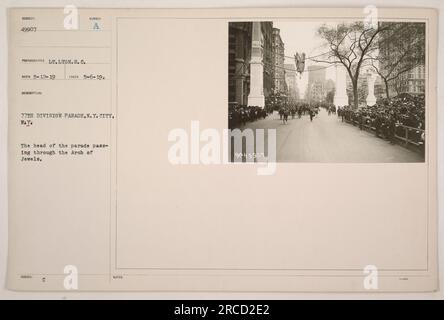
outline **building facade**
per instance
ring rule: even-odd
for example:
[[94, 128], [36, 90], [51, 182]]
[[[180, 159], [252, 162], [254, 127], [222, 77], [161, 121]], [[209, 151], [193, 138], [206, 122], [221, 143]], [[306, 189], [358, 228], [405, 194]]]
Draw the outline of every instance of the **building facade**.
[[287, 86], [288, 94], [292, 99], [297, 100], [299, 99], [299, 91], [297, 86], [296, 77], [296, 69], [294, 64], [284, 64], [285, 76], [285, 81]]
[[273, 33], [273, 56], [274, 60], [273, 67], [273, 75], [274, 93], [286, 93], [286, 81], [284, 64], [285, 62], [285, 47], [284, 43], [281, 38], [280, 34], [280, 30], [274, 27], [272, 31]]
[[309, 91], [309, 99], [308, 99], [310, 103], [315, 103], [322, 102], [325, 100], [326, 96], [326, 92], [325, 88], [324, 83], [323, 83], [319, 81], [315, 81], [310, 84]]
[[306, 93], [306, 99], [310, 102], [321, 102], [325, 100], [327, 91], [326, 90], [326, 72], [325, 67], [321, 67], [313, 65], [307, 66], [308, 77], [308, 81]]
[[228, 102], [240, 105], [247, 105], [250, 81], [250, 67], [252, 34], [252, 23], [246, 22], [237, 22], [235, 23], [229, 23], [229, 62], [228, 71], [229, 75], [228, 92], [229, 93]]
[[395, 86], [399, 86], [395, 90], [400, 93], [408, 93], [413, 95], [424, 94], [425, 92], [425, 69], [424, 65], [420, 65], [409, 71], [400, 75], [398, 82], [397, 84], [395, 80]]
[[263, 76], [264, 96], [268, 97], [274, 92], [273, 71], [273, 22], [261, 22], [262, 39], [263, 53], [263, 61], [264, 71]]
[[228, 100], [230, 104], [243, 105], [252, 105], [264, 107], [265, 97], [269, 96], [273, 91], [273, 27], [272, 22], [235, 22], [229, 23], [228, 82]]
[[[404, 22], [400, 23], [388, 22], [379, 22], [381, 28], [386, 27], [390, 28], [389, 31], [382, 33], [378, 40], [379, 46], [379, 59], [381, 62], [380, 68], [384, 71], [386, 66], [389, 71], [393, 63], [397, 63], [390, 76], [393, 80], [389, 81], [389, 96], [392, 97], [401, 94], [406, 93], [414, 95], [424, 94], [425, 90], [425, 32], [425, 25], [422, 23]], [[384, 92], [387, 91], [383, 82], [382, 88]], [[412, 49], [412, 43], [418, 44]]]

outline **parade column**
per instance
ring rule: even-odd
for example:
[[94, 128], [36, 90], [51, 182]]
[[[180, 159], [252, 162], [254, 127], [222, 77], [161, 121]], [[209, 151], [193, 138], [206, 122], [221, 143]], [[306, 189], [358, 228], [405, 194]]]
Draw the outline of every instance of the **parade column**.
[[263, 90], [263, 73], [262, 50], [262, 45], [261, 22], [253, 22], [252, 39], [251, 57], [250, 66], [250, 92], [248, 98], [248, 106], [258, 106], [264, 108], [265, 104], [265, 100]]
[[336, 64], [335, 69], [336, 67], [336, 84], [335, 82], [336, 87], [334, 99], [334, 104], [337, 108], [340, 107], [347, 106], [348, 104], [348, 98], [346, 90], [346, 71], [342, 65], [340, 65]]

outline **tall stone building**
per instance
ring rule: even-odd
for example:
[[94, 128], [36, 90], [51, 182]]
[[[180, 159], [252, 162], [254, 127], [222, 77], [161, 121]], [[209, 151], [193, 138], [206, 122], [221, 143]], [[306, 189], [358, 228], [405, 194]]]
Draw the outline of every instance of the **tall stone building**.
[[228, 89], [229, 94], [228, 101], [231, 103], [235, 103], [239, 105], [247, 105], [250, 82], [250, 67], [249, 65], [251, 57], [252, 27], [252, 23], [246, 22], [237, 22], [235, 23], [229, 23], [229, 64], [228, 69], [229, 77], [228, 81], [229, 91]]
[[310, 95], [309, 102], [322, 102], [325, 100], [326, 96], [326, 91], [323, 83], [318, 81], [316, 81], [310, 85]]
[[308, 77], [308, 81], [306, 93], [306, 99], [310, 102], [321, 102], [325, 100], [327, 92], [325, 87], [326, 83], [326, 72], [325, 67], [321, 67], [313, 65], [307, 66]]
[[229, 55], [228, 100], [230, 104], [245, 105], [265, 107], [265, 97], [269, 96], [273, 90], [272, 73], [273, 49], [272, 40], [273, 42], [272, 22], [233, 22], [229, 24]]
[[289, 97], [293, 98], [295, 100], [299, 99], [299, 93], [296, 81], [296, 69], [294, 64], [284, 64], [285, 72], [285, 81], [287, 86], [288, 92]]
[[264, 69], [263, 78], [264, 96], [267, 97], [271, 95], [274, 91], [273, 72], [273, 22], [261, 22], [262, 39], [263, 53], [263, 61]]
[[[404, 93], [408, 93], [413, 95], [424, 94], [425, 90], [425, 24], [416, 22], [380, 22], [378, 27], [390, 27], [390, 32], [382, 32], [378, 40], [380, 61], [382, 61], [381, 69], [384, 69], [384, 61], [388, 61], [392, 63], [400, 61], [392, 73], [391, 77], [399, 73], [397, 78], [389, 82], [389, 95], [392, 97]], [[410, 48], [413, 42], [417, 45], [411, 50]], [[385, 84], [383, 83], [383, 91], [386, 91]], [[399, 57], [403, 57], [402, 61]], [[401, 71], [408, 70], [404, 72]]]
[[335, 82], [331, 79], [327, 79], [329, 80], [326, 80], [324, 88], [325, 90], [325, 101], [329, 103], [333, 103], [334, 102], [335, 90], [336, 89]]
[[408, 93], [413, 95], [424, 94], [425, 92], [425, 69], [424, 65], [420, 65], [407, 72], [400, 75], [398, 82], [394, 81], [394, 86], [398, 86], [394, 89], [399, 93]]
[[284, 43], [281, 38], [280, 33], [280, 29], [273, 28], [273, 55], [274, 59], [273, 68], [274, 66], [273, 75], [274, 91], [281, 93], [286, 93], [285, 69], [284, 67], [285, 55], [284, 56], [285, 48]]
[[325, 82], [326, 78], [326, 71], [325, 67], [313, 65], [311, 65], [307, 67], [308, 77], [308, 82], [311, 83], [316, 82], [314, 81]]

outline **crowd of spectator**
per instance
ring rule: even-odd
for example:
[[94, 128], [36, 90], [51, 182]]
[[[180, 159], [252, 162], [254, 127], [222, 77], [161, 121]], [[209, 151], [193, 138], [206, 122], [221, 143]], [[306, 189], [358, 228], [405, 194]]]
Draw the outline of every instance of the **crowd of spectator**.
[[381, 100], [375, 105], [354, 109], [348, 106], [343, 107], [338, 109], [338, 116], [342, 118], [342, 121], [347, 121], [356, 125], [361, 129], [368, 128], [374, 130], [377, 136], [389, 139], [394, 144], [396, 136], [405, 138], [418, 145], [423, 145], [424, 141], [425, 117], [425, 111], [424, 96], [412, 96], [407, 94], [403, 94], [394, 98]]
[[248, 122], [255, 121], [259, 119], [265, 119], [267, 116], [267, 109], [261, 108], [257, 106], [233, 105], [229, 105], [229, 110], [228, 114], [229, 122], [229, 127], [230, 129], [245, 125]]

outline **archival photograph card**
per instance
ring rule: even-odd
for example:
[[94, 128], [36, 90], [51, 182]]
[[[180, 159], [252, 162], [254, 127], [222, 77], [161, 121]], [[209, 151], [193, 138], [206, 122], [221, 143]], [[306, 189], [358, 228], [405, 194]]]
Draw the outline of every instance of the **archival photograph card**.
[[8, 152], [9, 220], [8, 289], [26, 291], [99, 291], [384, 292], [424, 292], [437, 290], [437, 201], [436, 197], [437, 133], [437, 11], [430, 9], [375, 8], [187, 9], [94, 9], [69, 6], [62, 8], [10, 8], [8, 14], [9, 56], [9, 148]]

